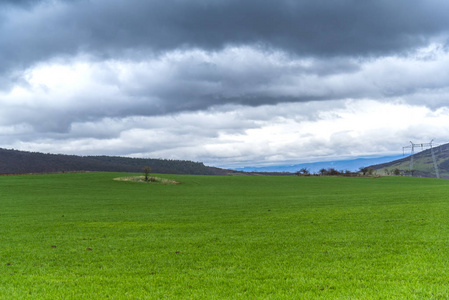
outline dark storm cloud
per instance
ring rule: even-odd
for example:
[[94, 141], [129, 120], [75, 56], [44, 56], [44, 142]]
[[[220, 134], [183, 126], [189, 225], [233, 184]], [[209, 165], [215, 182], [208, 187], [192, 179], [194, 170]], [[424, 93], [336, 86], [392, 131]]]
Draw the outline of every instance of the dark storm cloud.
[[328, 1], [293, 1], [289, 0], [271, 1], [256, 0], [198, 1], [157, 0], [151, 1], [109, 0], [81, 1], [18, 1], [29, 8], [25, 10], [19, 8], [1, 11], [0, 31], [1, 69], [23, 66], [54, 56], [72, 55], [76, 53], [85, 52], [104, 57], [134, 53], [139, 50], [150, 50], [157, 53], [175, 49], [201, 48], [207, 50], [218, 50], [230, 45], [256, 45], [283, 50], [295, 55], [318, 56], [362, 56], [388, 54], [424, 45], [432, 38], [447, 33], [449, 22], [446, 13], [449, 9], [449, 2], [436, 0], [411, 2], [406, 0], [390, 1], [377, 0], [365, 1], [348, 0]]
[[[346, 99], [374, 99], [387, 102], [403, 97], [418, 104], [431, 102], [437, 108], [448, 101], [447, 91], [449, 55], [444, 45], [449, 35], [448, 1], [438, 0], [397, 1], [371, 0], [300, 1], [230, 0], [226, 1], [182, 0], [77, 0], [69, 1], [44, 0], [40, 1], [0, 1], [0, 126], [18, 126], [32, 138], [49, 132], [55, 136], [70, 135], [77, 129], [92, 135], [92, 130], [81, 130], [86, 122], [93, 126], [105, 119], [120, 120], [131, 117], [149, 117], [177, 115], [223, 109], [227, 105], [253, 109], [260, 106], [302, 102], [306, 107], [313, 99], [328, 103]], [[115, 129], [107, 123], [98, 136], [114, 136], [125, 128]], [[273, 109], [267, 108], [263, 113], [269, 120]], [[303, 118], [317, 119], [311, 113], [304, 113]]]
[[87, 57], [75, 57], [70, 60], [56, 60], [41, 64], [23, 76], [21, 85], [15, 85], [16, 91], [1, 97], [0, 125], [19, 123], [28, 124], [38, 132], [70, 132], [74, 123], [92, 122], [106, 118], [125, 118], [131, 116], [155, 116], [207, 110], [231, 104], [252, 107], [282, 103], [353, 99], [376, 99], [388, 101], [405, 96], [409, 103], [431, 105], [435, 108], [447, 105], [447, 91], [449, 54], [441, 53], [429, 60], [426, 53], [420, 60], [415, 57], [388, 57], [360, 63], [355, 59], [332, 58], [320, 59], [294, 59], [282, 52], [247, 47], [227, 48], [218, 52], [209, 52], [197, 50], [175, 51], [161, 56], [138, 60], [91, 60]]

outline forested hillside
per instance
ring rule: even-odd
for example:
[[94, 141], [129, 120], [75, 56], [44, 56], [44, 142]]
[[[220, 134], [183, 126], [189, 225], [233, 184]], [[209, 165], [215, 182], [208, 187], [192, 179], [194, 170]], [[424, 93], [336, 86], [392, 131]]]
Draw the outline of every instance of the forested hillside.
[[198, 162], [175, 160], [133, 158], [109, 156], [82, 156], [55, 154], [48, 154], [4, 149], [0, 148], [0, 174], [17, 173], [36, 173], [59, 172], [84, 171], [99, 171], [122, 172], [141, 172], [144, 166], [150, 166], [153, 173], [180, 174], [209, 175], [226, 175], [230, 173], [238, 173], [233, 171], [206, 166], [202, 163]]

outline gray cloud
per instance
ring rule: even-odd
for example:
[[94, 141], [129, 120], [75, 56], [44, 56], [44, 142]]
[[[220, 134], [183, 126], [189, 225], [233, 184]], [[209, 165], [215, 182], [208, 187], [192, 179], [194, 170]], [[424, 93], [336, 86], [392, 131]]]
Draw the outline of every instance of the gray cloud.
[[421, 52], [404, 57], [387, 57], [370, 60], [314, 58], [294, 59], [283, 52], [244, 47], [240, 48], [228, 48], [218, 52], [208, 52], [196, 50], [170, 52], [158, 57], [150, 56], [143, 60], [111, 60], [99, 61], [84, 57], [51, 61], [37, 66], [24, 73], [20, 80], [22, 92], [0, 100], [2, 106], [0, 124], [27, 123], [38, 131], [67, 132], [73, 123], [90, 122], [104, 118], [122, 118], [130, 116], [151, 116], [180, 113], [187, 111], [201, 111], [230, 104], [252, 106], [291, 102], [323, 101], [349, 99], [376, 99], [386, 101], [401, 99], [415, 104], [424, 103], [435, 108], [448, 105], [449, 93], [446, 86], [449, 79], [449, 54], [442, 51], [434, 57], [424, 59]]
[[13, 6], [20, 6], [25, 7], [30, 6], [34, 4], [34, 5], [43, 1], [35, 0], [3, 0], [0, 4], [0, 5], [4, 7]]
[[[7, 10], [0, 13], [3, 20], [0, 24], [0, 47], [2, 51], [1, 69], [23, 66], [54, 56], [69, 55], [86, 52], [102, 57], [135, 53], [138, 49], [154, 51], [158, 53], [176, 49], [198, 48], [208, 50], [219, 50], [230, 45], [257, 45], [283, 50], [294, 55], [319, 56], [365, 56], [391, 54], [412, 49], [426, 44], [433, 38], [441, 36], [447, 37], [449, 21], [446, 15], [449, 5], [448, 1], [415, 1], [412, 6], [407, 0], [393, 1], [297, 1], [283, 0], [279, 1], [257, 0], [239, 1], [235, 0], [219, 1], [172, 1], [110, 0], [81, 1], [37, 1], [32, 8]], [[21, 1], [29, 6], [30, 1]]]
[[[399, 145], [385, 146], [382, 139], [441, 138], [446, 134], [449, 72], [449, 20], [446, 16], [449, 2], [441, 0], [394, 1], [378, 0], [295, 1], [237, 0], [146, 1], [142, 0], [31, 0], [0, 2], [0, 133], [4, 144], [28, 150], [88, 154], [113, 154], [203, 160], [216, 164], [249, 161], [294, 161], [299, 152], [308, 157], [361, 154], [366, 147], [380, 151], [390, 151]], [[376, 124], [380, 119], [385, 120], [388, 109], [400, 114], [407, 126], [390, 130], [401, 123]], [[414, 128], [403, 110], [423, 122]], [[373, 108], [373, 117], [358, 102]], [[421, 128], [421, 133], [413, 135], [415, 128]], [[436, 122], [431, 127], [424, 122]]]
[[[408, 140], [425, 141], [435, 138], [437, 142], [445, 141], [448, 134], [449, 110], [444, 108], [434, 111], [422, 106], [411, 106], [406, 104], [363, 101], [328, 101], [284, 104], [261, 106], [255, 108], [246, 106], [230, 106], [220, 109], [215, 108], [200, 112], [187, 112], [169, 116], [106, 118], [90, 122], [73, 123], [69, 131], [64, 133], [47, 132], [37, 134], [33, 128], [18, 125], [13, 129], [0, 127], [3, 145], [13, 148], [37, 151], [89, 155], [103, 154], [176, 159], [188, 159], [218, 166], [233, 167], [249, 165], [289, 163], [325, 160], [331, 158], [370, 155], [381, 153], [382, 155], [402, 153], [402, 147]], [[12, 136], [7, 133], [15, 132]]]

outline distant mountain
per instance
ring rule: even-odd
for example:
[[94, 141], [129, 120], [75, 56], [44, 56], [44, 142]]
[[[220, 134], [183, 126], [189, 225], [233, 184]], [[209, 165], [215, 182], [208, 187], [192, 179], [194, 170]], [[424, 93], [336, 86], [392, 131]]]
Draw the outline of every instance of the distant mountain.
[[246, 172], [287, 172], [294, 173], [298, 171], [303, 168], [307, 168], [311, 173], [318, 173], [322, 168], [326, 169], [333, 168], [339, 171], [341, 170], [358, 171], [362, 167], [391, 161], [399, 158], [403, 156], [389, 156], [370, 158], [360, 158], [348, 160], [339, 160], [320, 162], [306, 163], [290, 165], [281, 165], [261, 167], [253, 167], [235, 168], [234, 170]]
[[[413, 172], [411, 172], [411, 155], [390, 162], [373, 165], [371, 166], [377, 174], [393, 174], [396, 169], [403, 175], [410, 175], [424, 177], [436, 177], [435, 167], [433, 161], [431, 149], [427, 149], [413, 155]], [[445, 144], [433, 148], [436, 163], [438, 168], [438, 172], [441, 178], [449, 178], [449, 144]]]
[[51, 154], [4, 149], [0, 148], [0, 174], [35, 173], [39, 173], [81, 171], [98, 171], [121, 172], [142, 172], [143, 166], [150, 166], [153, 173], [178, 174], [211, 175], [227, 175], [231, 173], [238, 173], [228, 170], [206, 166], [202, 163], [198, 162], [175, 160], [133, 158], [109, 156], [79, 156], [73, 155]]

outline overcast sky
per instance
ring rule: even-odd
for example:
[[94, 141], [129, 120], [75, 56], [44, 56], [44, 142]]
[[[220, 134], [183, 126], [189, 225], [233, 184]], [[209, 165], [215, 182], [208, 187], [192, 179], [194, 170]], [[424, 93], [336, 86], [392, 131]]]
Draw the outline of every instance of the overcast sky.
[[449, 142], [449, 0], [331, 0], [84, 0], [1, 0], [0, 7], [0, 147], [42, 152], [87, 155], [112, 155], [191, 160], [222, 167], [236, 167], [305, 162], [373, 155], [381, 156], [401, 153], [408, 142]]

